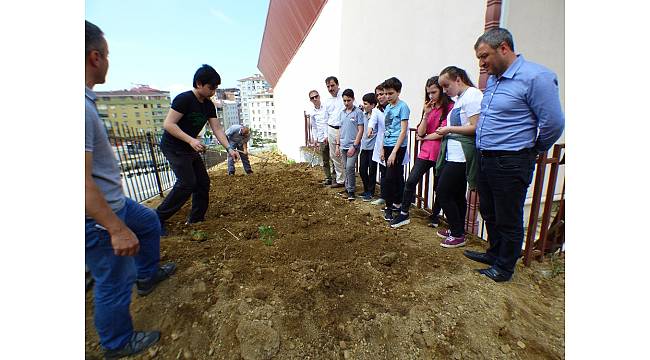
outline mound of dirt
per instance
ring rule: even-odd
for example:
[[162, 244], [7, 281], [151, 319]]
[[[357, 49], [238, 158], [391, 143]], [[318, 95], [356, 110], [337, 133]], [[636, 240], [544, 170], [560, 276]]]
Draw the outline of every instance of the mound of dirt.
[[[321, 186], [322, 169], [304, 164], [291, 164], [279, 154], [266, 154], [268, 163], [252, 157], [254, 174], [246, 176], [239, 163], [236, 176], [226, 176], [225, 163], [211, 170], [210, 206], [204, 223], [184, 226], [190, 203], [172, 218], [168, 228], [169, 236], [161, 239], [162, 261], [177, 261], [179, 271], [147, 297], [134, 296], [131, 308], [135, 327], [139, 329], [161, 329], [163, 338], [154, 348], [135, 358], [187, 359], [564, 359], [564, 274], [556, 269], [564, 263], [536, 263], [530, 268], [519, 266], [512, 282], [498, 284], [472, 270], [483, 266], [462, 256], [463, 249], [447, 249], [439, 246], [440, 240], [426, 224], [426, 212], [413, 210], [411, 225], [391, 230], [381, 216], [380, 208], [358, 200], [351, 203], [338, 195], [339, 190]], [[86, 358], [100, 358], [101, 354], [92, 318], [92, 291], [86, 295]], [[466, 248], [480, 251], [486, 247], [485, 241], [473, 239]]]

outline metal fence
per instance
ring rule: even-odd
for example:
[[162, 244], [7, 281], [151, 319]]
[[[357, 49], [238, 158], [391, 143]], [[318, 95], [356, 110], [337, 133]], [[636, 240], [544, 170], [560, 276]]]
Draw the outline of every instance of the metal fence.
[[[132, 199], [141, 202], [157, 196], [164, 197], [163, 192], [173, 187], [176, 178], [167, 160], [160, 149], [160, 138], [149, 133], [138, 132], [134, 129], [126, 127], [107, 128], [108, 137], [119, 164], [125, 194]], [[202, 156], [207, 169], [225, 160], [226, 156], [225, 152], [207, 150]]]
[[[554, 144], [550, 158], [548, 152], [539, 156], [536, 164], [535, 179], [532, 185], [533, 194], [530, 204], [530, 212], [525, 230], [525, 247], [523, 253], [524, 263], [527, 267], [533, 259], [541, 261], [544, 255], [558, 251], [564, 252], [564, 226], [565, 222], [564, 199], [565, 188], [563, 177], [562, 189], [559, 200], [555, 200], [556, 196], [555, 191], [559, 178], [559, 168], [564, 165], [564, 144]], [[475, 190], [468, 190], [467, 195], [467, 212], [465, 222], [465, 231], [483, 239], [487, 239], [487, 235], [484, 222], [480, 216], [479, 206], [480, 200], [478, 194]], [[435, 197], [434, 188], [433, 170], [429, 170], [420, 180], [417, 186], [413, 205], [431, 213]], [[405, 170], [405, 180], [409, 175], [413, 164], [418, 155], [419, 143], [416, 139], [416, 128], [410, 128], [408, 135], [408, 149], [410, 160]], [[305, 132], [305, 146], [311, 147], [314, 141], [309, 117], [305, 112], [304, 116]], [[542, 198], [544, 198], [544, 205], [540, 212]]]

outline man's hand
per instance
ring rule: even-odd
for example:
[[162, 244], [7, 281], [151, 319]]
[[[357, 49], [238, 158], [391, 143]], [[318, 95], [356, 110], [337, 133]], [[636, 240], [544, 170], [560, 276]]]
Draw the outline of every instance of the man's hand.
[[350, 148], [349, 148], [347, 152], [347, 156], [350, 157], [354, 156], [356, 152], [356, 148], [354, 146]]
[[135, 234], [126, 226], [122, 226], [112, 233], [110, 233], [111, 239], [111, 244], [114, 250], [115, 255], [120, 256], [134, 256], [138, 253], [139, 249], [139, 242]]
[[192, 139], [189, 143], [189, 144], [195, 151], [200, 152], [204, 152], [206, 148], [204, 144], [203, 144], [197, 139]]
[[328, 145], [328, 139], [326, 136], [323, 141], [323, 144]]
[[238, 152], [233, 149], [232, 149], [230, 150], [229, 151], [229, 155], [234, 159], [232, 160], [237, 161], [239, 160], [239, 156]]
[[341, 147], [337, 145], [335, 151], [335, 156], [340, 157], [341, 155], [340, 148]]
[[373, 136], [374, 134], [374, 129], [370, 128], [368, 131], [367, 136], [369, 138]]
[[382, 146], [380, 149], [380, 159], [381, 161], [385, 161], [384, 152], [384, 150]]

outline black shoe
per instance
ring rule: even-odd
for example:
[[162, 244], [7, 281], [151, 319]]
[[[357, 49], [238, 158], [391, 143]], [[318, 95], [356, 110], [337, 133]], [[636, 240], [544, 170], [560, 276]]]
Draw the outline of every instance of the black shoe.
[[246, 174], [251, 175], [249, 174], [253, 174], [253, 171], [251, 170], [247, 171], [246, 170]]
[[485, 269], [477, 269], [476, 271], [490, 278], [491, 279], [496, 282], [504, 282], [510, 280], [510, 279], [512, 275], [506, 273], [502, 271], [498, 270], [492, 266], [492, 267]]
[[176, 264], [172, 262], [168, 263], [160, 266], [158, 270], [155, 275], [148, 279], [137, 279], [136, 282], [137, 288], [137, 292], [139, 296], [145, 296], [152, 292], [155, 288], [157, 284], [166, 279], [174, 273], [176, 269]]
[[439, 225], [439, 215], [431, 215], [427, 218], [429, 218], [429, 223], [426, 225], [433, 228], [437, 228]]
[[464, 256], [471, 260], [489, 265], [494, 265], [495, 260], [491, 258], [488, 254], [469, 250], [465, 250], [463, 253]]
[[393, 219], [393, 211], [390, 209], [385, 209], [384, 212], [384, 220], [388, 221], [392, 221]]
[[347, 196], [347, 200], [351, 202], [352, 201], [354, 201], [356, 197], [355, 196], [354, 192], [348, 192]]
[[409, 213], [405, 215], [400, 212], [399, 212], [397, 216], [390, 222], [390, 227], [393, 228], [397, 228], [410, 223]]
[[332, 184], [332, 180], [330, 179], [326, 179], [322, 181], [322, 185], [323, 185], [327, 186]]
[[125, 346], [120, 349], [108, 350], [104, 351], [104, 359], [117, 359], [136, 354], [141, 352], [160, 340], [160, 332], [158, 331], [143, 332], [139, 331], [134, 331], [131, 337]]
[[338, 183], [334, 183], [329, 187], [334, 188], [339, 188], [344, 187], [344, 184]]
[[228, 172], [229, 177], [230, 175], [234, 175], [236, 173], [232, 172]]

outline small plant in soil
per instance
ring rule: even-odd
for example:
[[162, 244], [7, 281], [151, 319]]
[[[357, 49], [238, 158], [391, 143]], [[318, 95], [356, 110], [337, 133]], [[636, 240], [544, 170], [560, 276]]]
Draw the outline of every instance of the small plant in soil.
[[277, 235], [274, 229], [270, 226], [263, 225], [258, 227], [259, 237], [262, 242], [267, 246], [271, 246]]
[[201, 242], [207, 240], [207, 234], [205, 231], [201, 230], [194, 230], [191, 232], [191, 236], [192, 240]]

